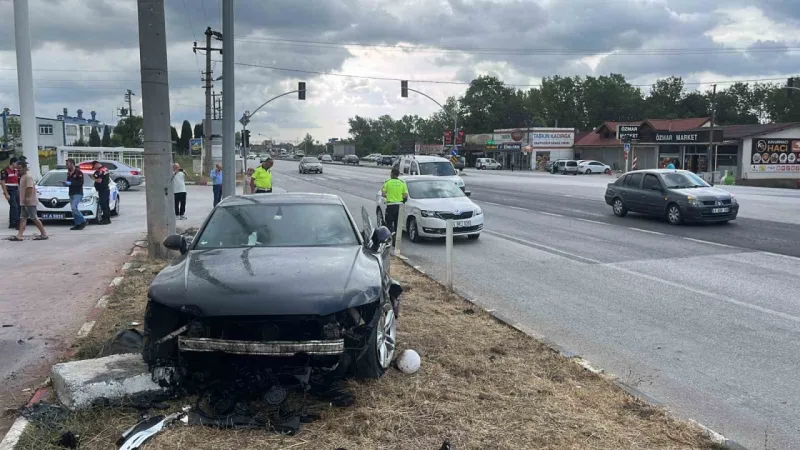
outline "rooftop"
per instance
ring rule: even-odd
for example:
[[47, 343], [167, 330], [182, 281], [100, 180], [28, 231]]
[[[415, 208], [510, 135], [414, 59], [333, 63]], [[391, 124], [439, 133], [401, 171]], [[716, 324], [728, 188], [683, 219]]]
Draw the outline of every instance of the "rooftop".
[[574, 145], [584, 147], [618, 147], [622, 145], [616, 137], [616, 130], [619, 125], [623, 125], [642, 126], [651, 128], [657, 131], [686, 131], [700, 128], [711, 120], [707, 117], [702, 117], [698, 118], [672, 119], [646, 119], [639, 121], [633, 121], [623, 122], [611, 121], [605, 122], [596, 128], [591, 132], [576, 137]]
[[[791, 122], [787, 123], [759, 124], [728, 125], [720, 126], [715, 126], [715, 129], [723, 129], [723, 140], [736, 140], [772, 132], [775, 132], [795, 127], [800, 127], [800, 122]], [[700, 131], [707, 130], [707, 126], [702, 128], [694, 129], [689, 131]]]

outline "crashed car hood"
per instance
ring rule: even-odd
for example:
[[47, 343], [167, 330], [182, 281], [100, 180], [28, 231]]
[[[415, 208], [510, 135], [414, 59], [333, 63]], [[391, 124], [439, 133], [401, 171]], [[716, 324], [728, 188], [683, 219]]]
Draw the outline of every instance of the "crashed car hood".
[[258, 247], [224, 249], [192, 250], [179, 261], [165, 268], [151, 283], [149, 295], [152, 300], [177, 309], [185, 305], [197, 310], [206, 316], [329, 314], [371, 302], [380, 297], [381, 285], [381, 274], [377, 259], [358, 246], [305, 248], [299, 247], [268, 248]]

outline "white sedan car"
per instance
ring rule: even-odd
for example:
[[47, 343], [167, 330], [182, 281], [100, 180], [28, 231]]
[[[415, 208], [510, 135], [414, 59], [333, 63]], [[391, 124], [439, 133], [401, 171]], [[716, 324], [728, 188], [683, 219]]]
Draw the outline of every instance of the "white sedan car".
[[[403, 178], [407, 185], [409, 193], [408, 200], [405, 204], [406, 218], [405, 223], [399, 225], [408, 235], [412, 242], [418, 242], [422, 239], [433, 238], [444, 238], [446, 233], [446, 220], [454, 219], [454, 236], [467, 236], [471, 239], [478, 239], [483, 228], [484, 218], [481, 208], [471, 201], [465, 193], [449, 179], [435, 176], [407, 176]], [[386, 203], [380, 191], [377, 196], [377, 220], [379, 225], [384, 225]]]
[[[36, 190], [39, 202], [37, 206], [37, 215], [42, 220], [69, 220], [73, 218], [68, 191], [68, 187], [63, 184], [67, 178], [67, 169], [57, 169], [48, 172], [39, 181], [36, 186]], [[79, 206], [81, 212], [87, 221], [94, 221], [98, 223], [103, 220], [102, 213], [99, 208], [98, 193], [93, 187], [94, 183], [90, 173], [84, 172], [84, 185], [83, 189], [84, 195], [83, 199]], [[109, 183], [111, 216], [117, 216], [120, 211], [120, 198], [118, 188], [115, 183]]]
[[592, 160], [582, 160], [578, 162], [578, 174], [611, 174], [611, 167], [601, 162]]

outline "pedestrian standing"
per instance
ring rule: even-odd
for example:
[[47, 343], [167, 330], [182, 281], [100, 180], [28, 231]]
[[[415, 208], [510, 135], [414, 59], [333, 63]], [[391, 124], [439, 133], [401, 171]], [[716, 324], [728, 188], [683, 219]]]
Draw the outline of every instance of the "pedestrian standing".
[[0, 171], [0, 187], [6, 200], [9, 204], [9, 224], [8, 228], [13, 229], [17, 229], [19, 225], [21, 209], [20, 205], [19, 186], [19, 175], [17, 167], [17, 158], [12, 157], [7, 167]]
[[391, 171], [391, 178], [384, 183], [381, 191], [386, 203], [386, 212], [385, 219], [386, 225], [395, 236], [398, 225], [399, 208], [401, 204], [406, 202], [408, 197], [408, 191], [406, 183], [398, 178], [400, 174], [399, 169], [395, 167]]
[[221, 164], [217, 163], [214, 169], [210, 173], [210, 177], [212, 181], [213, 197], [214, 195], [213, 205], [215, 208], [222, 198], [222, 176], [223, 176]]
[[84, 175], [81, 170], [77, 167], [73, 159], [67, 159], [66, 164], [68, 172], [67, 177], [64, 183], [68, 188], [68, 192], [73, 216], [74, 226], [69, 230], [80, 230], [84, 229], [86, 225], [86, 221], [79, 208], [83, 198]]
[[187, 194], [185, 182], [185, 172], [176, 162], [173, 166], [173, 172], [172, 183], [174, 195], [174, 199], [175, 215], [178, 220], [186, 220], [185, 214]]
[[46, 240], [49, 238], [37, 213], [37, 203], [38, 199], [33, 178], [29, 173], [27, 162], [17, 164], [20, 177], [19, 183], [20, 195], [21, 213], [17, 235], [10, 238], [9, 240], [18, 242], [24, 240], [22, 239], [28, 219], [32, 220], [40, 233], [41, 234], [33, 236], [33, 240]]
[[92, 165], [95, 171], [92, 177], [94, 181], [94, 187], [97, 192], [98, 198], [98, 214], [100, 214], [98, 224], [103, 225], [111, 224], [110, 215], [111, 217], [110, 206], [110, 189], [109, 185], [110, 179], [110, 172], [98, 161], [93, 161]]
[[251, 183], [251, 187], [254, 193], [272, 193], [272, 175], [270, 170], [274, 163], [274, 162], [271, 158], [264, 161], [253, 173]]

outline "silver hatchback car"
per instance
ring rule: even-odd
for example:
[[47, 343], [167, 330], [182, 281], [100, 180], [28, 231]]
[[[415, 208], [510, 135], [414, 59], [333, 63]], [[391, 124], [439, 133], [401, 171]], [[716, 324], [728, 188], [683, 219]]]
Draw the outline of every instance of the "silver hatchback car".
[[[111, 178], [116, 184], [119, 191], [127, 191], [131, 187], [136, 186], [140, 186], [144, 180], [142, 169], [132, 167], [119, 161], [109, 160], [97, 160], [110, 172]], [[92, 161], [84, 161], [79, 164], [79, 168], [84, 172], [88, 171], [93, 172]]]

